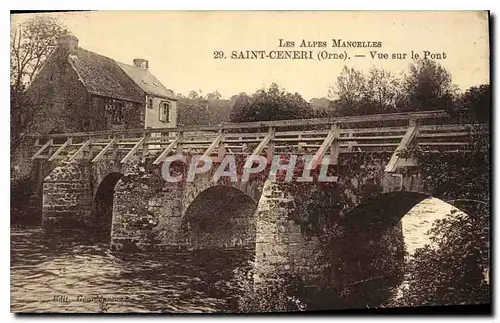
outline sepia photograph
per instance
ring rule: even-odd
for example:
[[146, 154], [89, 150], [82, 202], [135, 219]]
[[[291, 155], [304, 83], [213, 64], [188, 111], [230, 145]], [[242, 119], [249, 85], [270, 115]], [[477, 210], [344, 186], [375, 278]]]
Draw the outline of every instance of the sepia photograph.
[[470, 312], [491, 314], [491, 164], [490, 11], [75, 11], [10, 13], [10, 313], [233, 313], [340, 313]]

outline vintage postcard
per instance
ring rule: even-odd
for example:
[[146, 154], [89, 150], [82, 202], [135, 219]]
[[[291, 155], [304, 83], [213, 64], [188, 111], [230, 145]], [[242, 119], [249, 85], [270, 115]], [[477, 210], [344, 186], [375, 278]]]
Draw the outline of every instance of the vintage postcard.
[[12, 13], [10, 46], [11, 186], [11, 313], [253, 313], [387, 309], [465, 305], [488, 313], [491, 300], [490, 269], [490, 19], [488, 11], [88, 11], [80, 12]]

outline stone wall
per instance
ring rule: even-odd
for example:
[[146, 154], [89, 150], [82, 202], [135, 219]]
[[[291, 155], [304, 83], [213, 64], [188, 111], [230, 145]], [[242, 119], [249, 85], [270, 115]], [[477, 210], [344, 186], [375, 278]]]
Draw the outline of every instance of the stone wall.
[[91, 120], [95, 117], [89, 108], [90, 96], [81, 82], [68, 60], [66, 54], [57, 49], [55, 54], [51, 55], [27, 90], [26, 92], [32, 103], [36, 108], [37, 113], [35, 117], [36, 129], [30, 129], [31, 132], [49, 133], [50, 132], [65, 132], [91, 130]]
[[[133, 129], [144, 128], [145, 116], [145, 109], [143, 104], [104, 97], [92, 95], [87, 108], [89, 112], [89, 126], [87, 130], [93, 130], [97, 131], [104, 130], [114, 130]], [[112, 115], [117, 109], [121, 111], [121, 122], [114, 122]]]
[[64, 228], [76, 229], [93, 226], [93, 206], [91, 184], [91, 164], [87, 162], [72, 163], [66, 162], [62, 162], [44, 179], [43, 188], [42, 219], [42, 225], [43, 229]]
[[111, 249], [116, 250], [126, 251], [149, 250], [162, 250], [181, 247], [183, 243], [180, 233], [183, 187], [182, 183], [166, 183], [161, 176], [161, 168], [136, 162], [125, 165], [122, 178], [115, 187], [115, 201], [113, 207], [113, 217]]
[[[211, 181], [212, 173], [196, 175], [194, 182], [186, 182], [170, 183], [161, 178], [161, 167], [152, 165], [150, 160], [145, 163], [138, 162], [126, 164], [123, 168], [123, 176], [115, 188], [115, 202], [113, 206], [112, 250], [163, 250], [185, 248], [195, 249], [232, 247], [242, 245], [249, 245], [250, 240], [246, 238], [236, 239], [234, 234], [224, 234], [224, 232], [214, 232], [212, 237], [204, 233], [205, 239], [211, 244], [201, 244], [199, 240], [193, 238], [193, 232], [190, 232], [190, 222], [186, 217], [189, 207], [199, 202], [195, 199], [205, 191], [213, 187], [226, 187], [236, 190], [251, 200], [260, 198], [260, 192], [262, 185], [259, 181], [251, 182], [245, 184], [222, 181], [215, 183]], [[252, 230], [248, 221], [244, 221], [245, 217], [235, 215], [235, 219], [228, 219], [224, 225], [240, 231]], [[243, 235], [249, 237], [248, 232]], [[215, 237], [218, 233], [221, 237]], [[244, 205], [249, 206], [245, 201]]]

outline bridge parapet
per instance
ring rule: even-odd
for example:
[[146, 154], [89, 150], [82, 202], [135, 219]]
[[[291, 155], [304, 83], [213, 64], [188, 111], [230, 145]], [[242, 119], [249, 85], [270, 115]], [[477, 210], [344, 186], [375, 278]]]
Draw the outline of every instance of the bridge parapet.
[[[287, 120], [230, 124], [222, 124], [217, 127], [187, 127], [94, 132], [55, 134], [36, 136], [35, 153], [32, 158], [52, 161], [67, 157], [71, 160], [86, 159], [97, 162], [103, 159], [119, 159], [121, 164], [137, 159], [153, 158], [156, 165], [161, 164], [167, 156], [176, 153], [184, 153], [200, 154], [217, 160], [228, 154], [248, 156], [262, 155], [270, 157], [275, 154], [288, 154], [313, 155], [311, 169], [326, 155], [331, 155], [331, 164], [336, 164], [339, 155], [362, 152], [387, 151], [393, 152], [416, 143], [424, 150], [449, 151], [465, 151], [471, 147], [467, 139], [473, 125], [447, 124], [448, 115], [442, 111], [359, 116], [335, 118]], [[387, 171], [394, 171], [401, 159], [395, 154], [387, 166]], [[487, 127], [483, 125], [474, 125], [480, 128], [487, 132]]]

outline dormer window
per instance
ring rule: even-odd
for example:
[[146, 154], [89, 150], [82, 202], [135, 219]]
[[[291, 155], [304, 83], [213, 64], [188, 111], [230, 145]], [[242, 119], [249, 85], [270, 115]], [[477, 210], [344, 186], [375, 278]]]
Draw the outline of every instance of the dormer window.
[[160, 103], [159, 110], [159, 120], [163, 122], [169, 122], [170, 120], [170, 102], [168, 101], [163, 101]]

